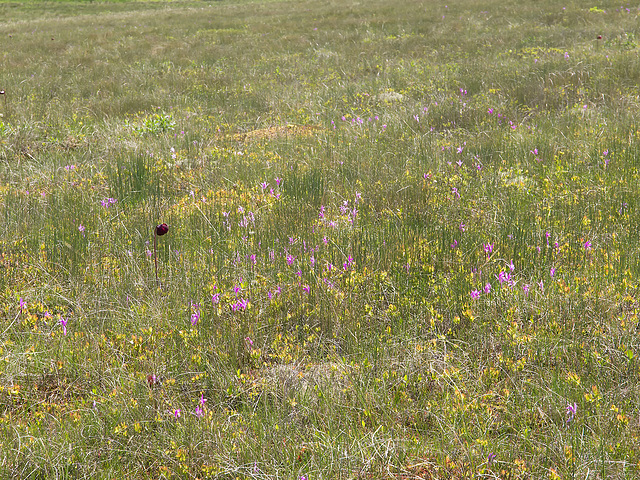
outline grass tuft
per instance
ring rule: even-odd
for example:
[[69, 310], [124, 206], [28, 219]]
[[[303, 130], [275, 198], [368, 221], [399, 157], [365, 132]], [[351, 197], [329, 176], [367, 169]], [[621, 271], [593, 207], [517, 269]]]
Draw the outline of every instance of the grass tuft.
[[637, 83], [639, 78], [637, 8], [605, 2], [598, 5], [460, 1], [452, 3], [224, 0], [215, 2], [2, 2], [0, 90], [0, 470], [6, 478], [359, 478], [625, 479], [638, 477], [640, 421], [638, 318], [639, 259]]

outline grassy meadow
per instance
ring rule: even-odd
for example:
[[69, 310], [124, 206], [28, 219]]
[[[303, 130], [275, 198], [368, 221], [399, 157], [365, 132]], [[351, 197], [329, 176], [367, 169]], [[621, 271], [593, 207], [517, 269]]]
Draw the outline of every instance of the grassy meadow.
[[[226, 0], [206, 2], [0, 2], [0, 474], [1, 478], [268, 479], [640, 479], [640, 300], [640, 29], [638, 5], [609, 1], [389, 0]], [[159, 224], [168, 225], [167, 234], [155, 235]]]

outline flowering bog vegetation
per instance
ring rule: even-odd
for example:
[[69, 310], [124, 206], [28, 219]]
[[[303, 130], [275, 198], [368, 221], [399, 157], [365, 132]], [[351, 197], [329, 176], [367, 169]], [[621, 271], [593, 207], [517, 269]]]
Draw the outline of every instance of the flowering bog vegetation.
[[0, 216], [0, 470], [5, 478], [369, 479], [374, 478], [624, 479], [640, 476], [639, 302], [640, 244], [638, 85], [640, 78], [638, 7], [619, 3], [474, 1], [260, 2], [225, 0], [219, 2], [47, 3], [0, 4]]

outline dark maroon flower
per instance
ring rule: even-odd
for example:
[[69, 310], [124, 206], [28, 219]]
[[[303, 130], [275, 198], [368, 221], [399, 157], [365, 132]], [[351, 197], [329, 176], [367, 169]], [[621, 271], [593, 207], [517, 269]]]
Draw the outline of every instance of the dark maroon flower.
[[162, 223], [164, 224], [157, 225], [156, 228], [156, 235], [160, 236], [165, 235], [168, 231], [168, 227], [166, 223]]
[[148, 375], [147, 376], [147, 381], [149, 388], [154, 388], [162, 386], [163, 382], [163, 378], [162, 377], [158, 377], [154, 374], [150, 374]]
[[598, 35], [597, 38], [599, 40], [603, 39], [602, 38], [602, 35]]

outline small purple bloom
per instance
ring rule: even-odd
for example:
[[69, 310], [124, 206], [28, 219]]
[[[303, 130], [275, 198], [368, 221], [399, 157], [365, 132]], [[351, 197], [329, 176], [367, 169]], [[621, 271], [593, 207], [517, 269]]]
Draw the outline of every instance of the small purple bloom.
[[247, 300], [243, 299], [238, 299], [238, 301], [234, 303], [231, 304], [231, 308], [233, 312], [240, 311], [244, 311], [246, 308], [248, 304]]
[[59, 321], [61, 325], [63, 330], [63, 333], [66, 337], [67, 333], [67, 329], [66, 328], [67, 324], [67, 320], [61, 317]]
[[192, 312], [191, 317], [191, 323], [194, 327], [197, 324], [200, 318], [200, 305], [196, 303], [191, 303]]
[[506, 282], [507, 284], [511, 285], [511, 276], [509, 273], [502, 271], [501, 271], [498, 276], [498, 279], [501, 285]]
[[623, 202], [619, 210], [618, 211], [619, 214], [622, 215], [627, 207], [628, 207], [628, 204], [625, 202]]
[[472, 299], [478, 299], [480, 297], [480, 293], [477, 289], [470, 292], [470, 295]]
[[113, 204], [114, 204], [118, 201], [114, 198], [109, 197], [111, 198], [106, 198], [101, 201], [102, 206], [106, 208], [107, 208]]

